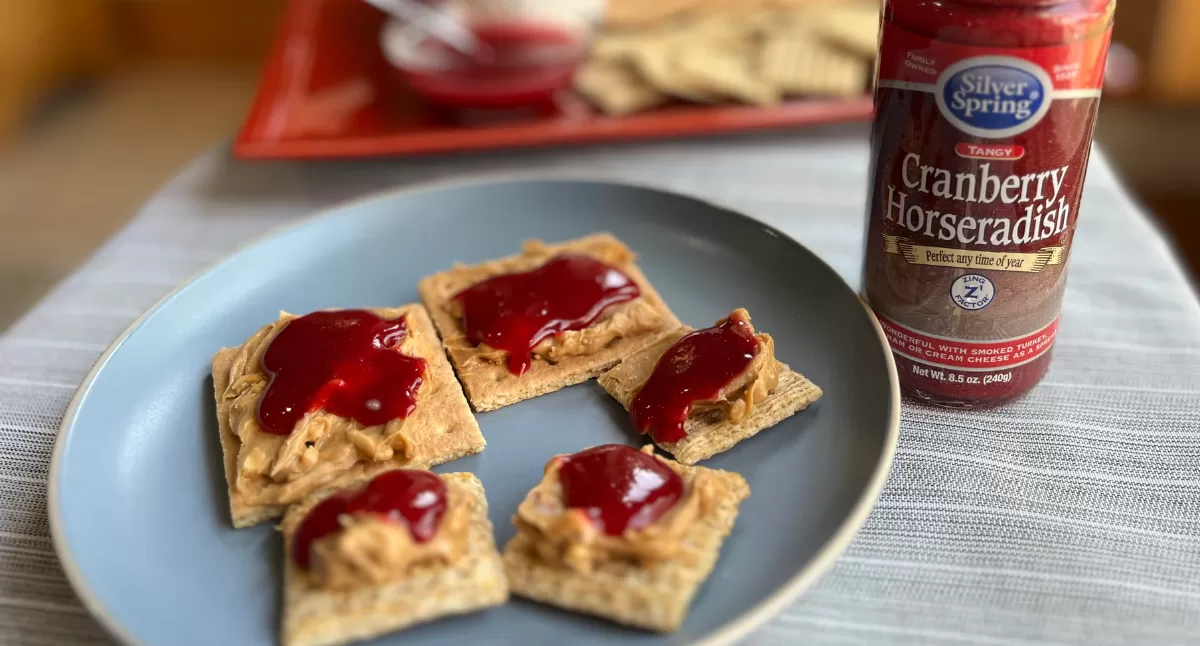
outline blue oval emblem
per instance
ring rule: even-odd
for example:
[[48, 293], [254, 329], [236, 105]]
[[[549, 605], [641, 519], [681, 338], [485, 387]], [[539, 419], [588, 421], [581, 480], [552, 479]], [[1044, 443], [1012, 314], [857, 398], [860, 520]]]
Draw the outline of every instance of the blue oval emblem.
[[982, 137], [1000, 137], [1013, 135], [1031, 128], [1044, 116], [1052, 100], [1047, 94], [1051, 88], [1049, 74], [1029, 61], [1006, 57], [983, 57], [962, 61], [945, 71], [938, 83], [937, 98], [942, 111], [960, 130]]

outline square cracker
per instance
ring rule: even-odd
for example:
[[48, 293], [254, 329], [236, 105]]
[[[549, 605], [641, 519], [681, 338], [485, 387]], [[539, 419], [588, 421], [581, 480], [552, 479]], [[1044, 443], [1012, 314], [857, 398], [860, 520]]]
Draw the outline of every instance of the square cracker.
[[503, 559], [512, 594], [569, 610], [601, 617], [629, 626], [664, 632], [677, 630], [685, 619], [692, 599], [715, 566], [723, 540], [733, 528], [741, 501], [750, 495], [749, 486], [739, 474], [700, 467], [676, 465], [675, 470], [687, 479], [689, 475], [702, 471], [713, 473], [722, 478], [729, 493], [714, 510], [692, 525], [682, 539], [688, 548], [686, 555], [662, 561], [648, 568], [624, 561], [610, 561], [599, 565], [590, 573], [581, 573], [561, 565], [547, 563], [538, 557], [533, 537], [520, 531], [504, 548]]
[[[463, 265], [422, 279], [418, 286], [421, 298], [430, 312], [473, 408], [480, 412], [489, 411], [588, 380], [616, 364], [623, 358], [655, 342], [679, 327], [680, 323], [633, 261], [634, 255], [621, 241], [608, 233], [597, 233], [585, 237], [554, 244], [526, 243], [527, 249], [537, 247], [537, 253], [515, 255], [467, 266]], [[638, 285], [641, 294], [636, 300], [609, 307], [597, 322], [608, 320], [642, 300], [661, 315], [659, 328], [618, 338], [593, 354], [566, 357], [554, 362], [535, 357], [530, 368], [519, 377], [510, 373], [505, 362], [491, 363], [477, 359], [484, 352], [469, 342], [459, 320], [451, 312], [449, 307], [453, 296], [470, 286], [497, 275], [531, 270], [543, 264], [553, 256], [565, 252], [575, 252], [602, 258], [607, 254], [625, 255], [629, 260], [616, 266]]]
[[703, 42], [681, 47], [677, 54], [679, 68], [694, 78], [704, 91], [755, 105], [773, 105], [779, 102], [780, 96], [776, 87], [760, 78], [751, 71], [751, 55], [755, 50], [748, 47], [714, 47]]
[[809, 34], [797, 32], [773, 34], [767, 37], [759, 54], [758, 75], [785, 95], [838, 96], [855, 96], [863, 93], [869, 80], [869, 64], [867, 60], [845, 53], [818, 41]]
[[[711, 457], [726, 450], [804, 409], [821, 397], [821, 389], [785, 364], [780, 363], [778, 386], [736, 425], [722, 416], [717, 420], [702, 412], [694, 414], [683, 423], [688, 436], [679, 442], [658, 444], [682, 463], [691, 465]], [[598, 383], [627, 410], [635, 397], [650, 376], [663, 353], [692, 329], [685, 327], [635, 354], [598, 378]]]
[[289, 510], [283, 521], [284, 552], [283, 608], [281, 626], [282, 646], [325, 646], [369, 638], [448, 615], [461, 614], [503, 604], [509, 595], [502, 561], [494, 543], [492, 523], [488, 520], [485, 492], [479, 479], [471, 473], [440, 474], [451, 495], [475, 499], [476, 505], [468, 530], [467, 547], [456, 563], [417, 566], [404, 580], [352, 590], [326, 590], [314, 585], [290, 558], [292, 537], [303, 518], [324, 496], [317, 495]]
[[588, 61], [576, 74], [573, 81], [575, 89], [605, 113], [611, 116], [620, 116], [634, 113], [658, 106], [668, 101], [669, 97], [647, 83], [628, 65], [622, 62], [596, 61]]
[[699, 4], [700, 0], [657, 0], [649, 3], [645, 0], [611, 0], [606, 3], [605, 25], [609, 28], [639, 28], [653, 25], [685, 13], [694, 6]]
[[816, 7], [807, 13], [813, 30], [823, 39], [831, 42], [846, 50], [866, 59], [874, 58], [878, 50], [881, 11], [877, 3], [839, 3]]
[[698, 103], [717, 103], [723, 99], [720, 95], [706, 89], [703, 81], [680, 66], [678, 59], [678, 47], [669, 43], [649, 45], [641, 48], [631, 55], [630, 62], [644, 80], [659, 91], [681, 99]]
[[[370, 310], [385, 318], [406, 317], [409, 335], [420, 341], [420, 356], [427, 361], [426, 382], [418, 392], [418, 406], [403, 423], [412, 426], [410, 436], [419, 448], [411, 461], [400, 454], [388, 460], [357, 463], [343, 473], [332, 475], [311, 487], [272, 504], [254, 503], [236, 489], [238, 457], [241, 441], [231, 428], [229, 413], [231, 405], [222, 398], [231, 381], [231, 370], [241, 347], [221, 349], [213, 358], [212, 371], [220, 439], [223, 451], [226, 482], [229, 491], [232, 522], [235, 528], [247, 527], [282, 515], [289, 505], [316, 491], [339, 486], [339, 482], [371, 477], [385, 471], [401, 467], [426, 468], [482, 451], [486, 443], [443, 350], [433, 325], [424, 307], [419, 304], [407, 304], [394, 308], [383, 308]], [[294, 318], [284, 313], [281, 318]]]

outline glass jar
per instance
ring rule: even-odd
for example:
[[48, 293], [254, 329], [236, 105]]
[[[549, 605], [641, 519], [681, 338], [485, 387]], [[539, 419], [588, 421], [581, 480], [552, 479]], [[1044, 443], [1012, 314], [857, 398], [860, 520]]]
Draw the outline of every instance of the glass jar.
[[876, 314], [893, 349], [903, 391], [911, 397], [937, 405], [966, 408], [997, 405], [1028, 392], [1045, 375], [1058, 329], [1067, 260], [1075, 229], [1109, 45], [1115, 0], [890, 0], [885, 4], [877, 75], [870, 192], [863, 280], [865, 298]]

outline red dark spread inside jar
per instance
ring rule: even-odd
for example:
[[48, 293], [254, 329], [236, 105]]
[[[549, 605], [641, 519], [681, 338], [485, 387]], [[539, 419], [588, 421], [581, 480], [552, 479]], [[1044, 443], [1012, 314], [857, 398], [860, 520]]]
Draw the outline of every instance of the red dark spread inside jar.
[[291, 319], [270, 343], [262, 359], [262, 367], [270, 380], [258, 407], [258, 420], [265, 433], [288, 435], [304, 415], [322, 409], [332, 414], [352, 419], [365, 426], [380, 425], [409, 415], [416, 407], [416, 394], [422, 383], [426, 368], [426, 360], [402, 354], [399, 347], [408, 330], [404, 319], [386, 320], [368, 311], [347, 310], [314, 313]]
[[384, 473], [374, 478], [364, 487], [356, 491], [341, 492], [330, 496], [311, 509], [299, 526], [293, 539], [292, 557], [297, 566], [308, 569], [313, 543], [342, 529], [341, 516], [359, 513], [374, 514], [380, 521], [404, 524], [415, 542], [422, 543], [429, 541], [437, 532], [447, 509], [447, 490], [443, 481], [436, 475], [428, 471], [401, 469]]
[[687, 437], [684, 424], [696, 403], [702, 401], [714, 401], [725, 387], [746, 370], [760, 350], [760, 344], [748, 323], [731, 317], [713, 327], [695, 331], [686, 335], [668, 349], [659, 359], [651, 375], [631, 403], [630, 416], [634, 426], [641, 434], [650, 434], [656, 442], [676, 442]]
[[657, 458], [627, 446], [614, 444], [593, 447], [563, 458], [558, 473], [563, 490], [566, 508], [585, 510], [591, 520], [599, 530], [608, 535], [621, 535], [627, 529], [640, 529], [652, 524], [679, 501], [684, 492], [682, 478]]
[[477, 345], [483, 343], [509, 354], [508, 368], [513, 374], [522, 375], [532, 364], [531, 352], [539, 343], [559, 333], [587, 328], [599, 318], [607, 308], [636, 298], [641, 294], [637, 284], [621, 271], [586, 255], [565, 253], [528, 272], [500, 275], [471, 286], [453, 297], [461, 307], [461, 321], [469, 341]]
[[873, 164], [864, 271], [864, 292], [892, 347], [904, 391], [912, 397], [942, 406], [973, 407], [1000, 404], [1033, 388], [1046, 371], [1057, 332], [1065, 279], [1065, 266], [1076, 225], [1110, 36], [1115, 0], [891, 0], [884, 7], [873, 138]]

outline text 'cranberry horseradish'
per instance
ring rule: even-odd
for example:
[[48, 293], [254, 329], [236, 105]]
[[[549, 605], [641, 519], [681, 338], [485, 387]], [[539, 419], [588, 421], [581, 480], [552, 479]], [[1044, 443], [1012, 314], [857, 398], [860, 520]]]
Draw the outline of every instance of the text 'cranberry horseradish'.
[[1056, 336], [1065, 281], [1064, 269], [1076, 224], [1111, 31], [1115, 0], [889, 0], [885, 7], [877, 83], [872, 178], [864, 275], [866, 297], [893, 348], [902, 385], [907, 394], [936, 404], [967, 407], [993, 405], [1027, 392], [1044, 376]]

